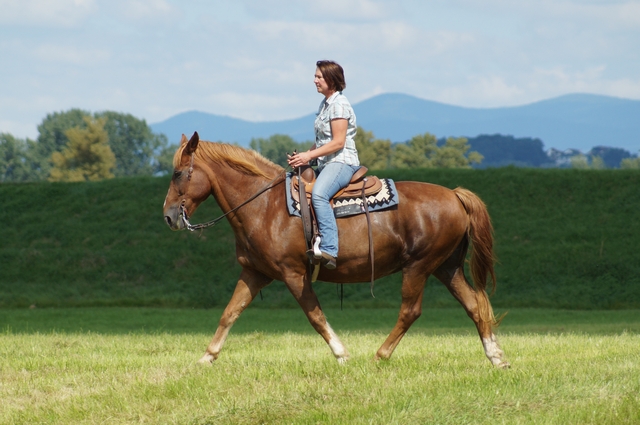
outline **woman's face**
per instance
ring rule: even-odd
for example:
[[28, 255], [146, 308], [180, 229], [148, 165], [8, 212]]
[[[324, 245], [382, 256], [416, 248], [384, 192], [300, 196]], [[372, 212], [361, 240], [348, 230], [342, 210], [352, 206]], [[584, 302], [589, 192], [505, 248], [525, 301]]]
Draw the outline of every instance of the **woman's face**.
[[316, 86], [318, 92], [324, 95], [328, 98], [332, 91], [323, 77], [322, 73], [320, 69], [316, 68], [315, 76], [314, 78], [314, 82]]

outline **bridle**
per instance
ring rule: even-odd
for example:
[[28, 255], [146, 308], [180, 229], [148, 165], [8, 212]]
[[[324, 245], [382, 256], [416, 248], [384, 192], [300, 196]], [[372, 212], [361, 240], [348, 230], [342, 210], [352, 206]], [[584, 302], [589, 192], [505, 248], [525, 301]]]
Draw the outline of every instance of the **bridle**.
[[[180, 212], [179, 216], [186, 228], [192, 232], [198, 230], [214, 226], [220, 221], [228, 215], [236, 211], [243, 206], [249, 203], [268, 190], [275, 186], [273, 184], [287, 172], [286, 168], [266, 185], [248, 199], [224, 214], [212, 220], [202, 223], [193, 225], [189, 221], [187, 211], [185, 207], [186, 201], [184, 197], [180, 204]], [[191, 152], [190, 159], [190, 165], [187, 177], [187, 185], [189, 185], [192, 177], [194, 166], [194, 154]]]

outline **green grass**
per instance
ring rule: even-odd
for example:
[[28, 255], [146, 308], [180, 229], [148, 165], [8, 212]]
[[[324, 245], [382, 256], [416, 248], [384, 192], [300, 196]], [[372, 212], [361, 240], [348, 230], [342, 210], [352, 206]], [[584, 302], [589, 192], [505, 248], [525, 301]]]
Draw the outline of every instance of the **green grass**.
[[74, 309], [0, 310], [0, 400], [0, 424], [119, 424], [130, 423], [227, 424], [283, 423], [300, 424], [396, 424], [419, 423], [450, 424], [632, 424], [640, 422], [640, 315], [638, 311], [580, 311], [515, 309], [505, 318], [498, 337], [513, 367], [509, 370], [495, 370], [486, 359], [472, 324], [460, 309], [427, 310], [403, 340], [389, 361], [376, 362], [371, 359], [395, 320], [397, 309], [327, 310], [328, 318], [352, 355], [347, 365], [337, 365], [324, 341], [312, 330], [300, 310], [248, 309], [235, 326], [219, 359], [211, 368], [195, 365], [213, 332], [221, 310], [112, 308], [106, 309]]
[[[240, 272], [236, 261], [233, 235], [227, 221], [200, 234], [171, 232], [163, 222], [162, 205], [169, 183], [168, 179], [146, 177], [82, 183], [1, 184], [0, 192], [0, 307], [21, 308], [35, 304], [40, 307], [101, 306], [214, 307], [226, 305]], [[399, 180], [417, 180], [433, 182], [449, 187], [464, 186], [479, 194], [487, 205], [495, 227], [498, 289], [491, 302], [501, 308], [524, 307], [582, 309], [611, 309], [640, 308], [640, 264], [637, 253], [640, 236], [640, 222], [637, 217], [640, 206], [640, 172], [636, 170], [559, 170], [501, 168], [481, 170], [390, 170], [379, 174]], [[345, 286], [345, 307], [396, 307], [399, 303], [399, 275], [378, 279], [375, 289], [376, 299], [370, 298], [368, 284]], [[295, 302], [280, 281], [263, 290], [264, 299], [255, 304], [267, 308], [295, 306]], [[440, 283], [431, 279], [423, 301], [427, 307], [456, 307], [456, 302]], [[335, 285], [318, 283], [315, 287], [324, 306], [337, 307], [340, 302]], [[198, 211], [192, 221], [206, 221], [221, 214], [213, 200], [208, 200]]]

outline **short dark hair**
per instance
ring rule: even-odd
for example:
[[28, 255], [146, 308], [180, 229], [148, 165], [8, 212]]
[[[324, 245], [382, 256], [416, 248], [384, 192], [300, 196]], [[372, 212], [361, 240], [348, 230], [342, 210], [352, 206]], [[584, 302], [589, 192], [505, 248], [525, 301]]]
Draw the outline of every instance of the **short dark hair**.
[[343, 68], [337, 63], [333, 61], [325, 60], [321, 60], [316, 63], [317, 67], [320, 71], [329, 88], [336, 91], [340, 92], [346, 88], [346, 84], [344, 76]]

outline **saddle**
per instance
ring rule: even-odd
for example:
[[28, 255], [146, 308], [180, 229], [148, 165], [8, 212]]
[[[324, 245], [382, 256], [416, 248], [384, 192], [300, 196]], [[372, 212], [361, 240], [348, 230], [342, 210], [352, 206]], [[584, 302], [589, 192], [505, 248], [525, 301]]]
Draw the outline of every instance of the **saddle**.
[[[330, 201], [332, 206], [340, 199], [375, 195], [382, 189], [383, 185], [380, 179], [376, 176], [366, 176], [368, 169], [362, 165], [354, 174], [351, 179], [349, 184], [334, 195]], [[303, 166], [296, 169], [298, 178], [291, 178], [291, 193], [294, 200], [300, 203], [300, 183], [303, 182], [307, 202], [310, 203], [312, 190], [315, 183], [316, 177], [314, 169], [310, 166]]]
[[[314, 282], [317, 278], [321, 253], [319, 249], [320, 238], [311, 201], [311, 196], [316, 177], [314, 169], [307, 165], [295, 169], [295, 177], [291, 179], [291, 195], [300, 205], [300, 210], [307, 247], [307, 255], [311, 264], [314, 268], [311, 274], [311, 281]], [[375, 176], [366, 176], [367, 167], [361, 166], [353, 175], [349, 184], [334, 195], [330, 201], [332, 208], [339, 199], [348, 199], [358, 197], [362, 197], [362, 205], [358, 207], [363, 209], [367, 219], [369, 242], [369, 249], [371, 268], [371, 292], [373, 296], [374, 268], [374, 257], [372, 233], [367, 197], [379, 193], [383, 187], [381, 180]]]

